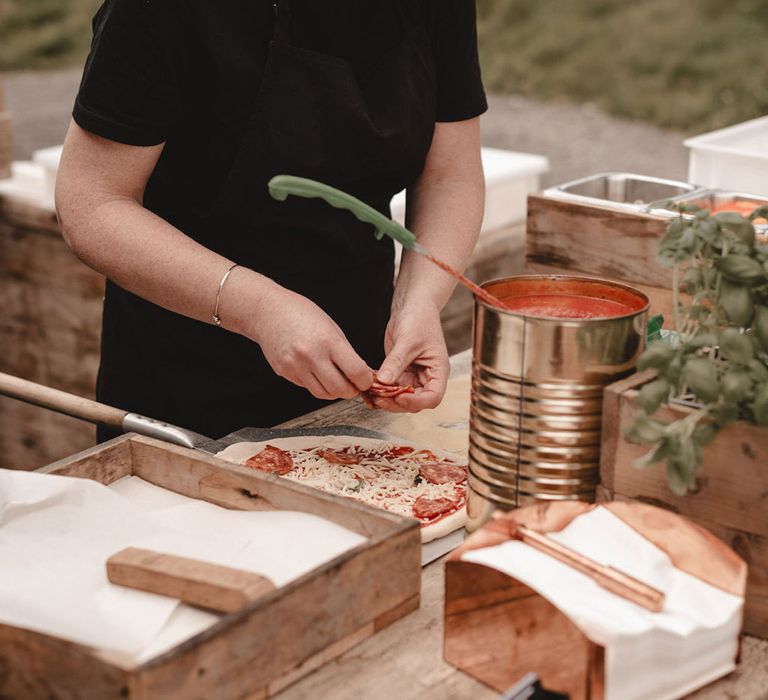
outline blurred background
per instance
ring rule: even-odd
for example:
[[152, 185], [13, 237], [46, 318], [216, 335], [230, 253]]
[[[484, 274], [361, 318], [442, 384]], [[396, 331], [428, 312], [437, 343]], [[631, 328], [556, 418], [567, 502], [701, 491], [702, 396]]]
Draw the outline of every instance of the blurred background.
[[[550, 159], [551, 168], [544, 185], [604, 169], [621, 169], [671, 177], [684, 177], [688, 159], [681, 138], [768, 113], [768, 0], [479, 0], [478, 11], [482, 68], [492, 107], [484, 120], [484, 145], [542, 154]], [[90, 21], [101, 0], [0, 0], [0, 71], [5, 72], [5, 92], [14, 127], [14, 157], [27, 159], [33, 150], [61, 142], [91, 36]]]

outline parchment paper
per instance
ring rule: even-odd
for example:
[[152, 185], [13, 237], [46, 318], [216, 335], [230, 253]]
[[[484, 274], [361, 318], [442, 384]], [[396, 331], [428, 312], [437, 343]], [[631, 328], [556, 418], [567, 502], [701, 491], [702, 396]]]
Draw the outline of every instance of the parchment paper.
[[0, 621], [124, 655], [126, 659], [147, 659], [217, 621], [216, 615], [182, 606], [174, 599], [111, 585], [106, 576], [105, 559], [127, 546], [137, 546], [254, 571], [269, 577], [278, 587], [365, 541], [364, 537], [318, 517], [299, 512], [253, 512], [233, 511], [166, 491], [131, 476], [108, 487], [91, 480], [0, 469]]
[[724, 592], [674, 567], [666, 554], [605, 508], [597, 508], [576, 518], [560, 532], [547, 535], [602, 564], [613, 566], [665, 592], [665, 607], [661, 613], [652, 613], [602, 588], [589, 577], [528, 545], [517, 540], [465, 553], [462, 559], [487, 565], [513, 576], [545, 597], [577, 624], [589, 639], [606, 647], [606, 698], [628, 700], [651, 698], [655, 700], [678, 697], [731, 671], [734, 666], [743, 599]]

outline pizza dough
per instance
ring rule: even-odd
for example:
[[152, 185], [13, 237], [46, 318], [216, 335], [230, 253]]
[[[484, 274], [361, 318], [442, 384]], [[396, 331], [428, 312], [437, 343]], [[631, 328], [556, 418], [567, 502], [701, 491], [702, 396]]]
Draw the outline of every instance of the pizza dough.
[[[466, 521], [466, 475], [460, 483], [448, 479], [450, 475], [458, 476], [460, 468], [466, 473], [466, 462], [456, 454], [426, 448], [403, 440], [387, 441], [349, 436], [302, 436], [258, 442], [241, 442], [230, 446], [216, 455], [222, 459], [242, 465], [269, 446], [293, 453], [296, 468], [286, 473], [283, 477], [338, 495], [352, 498], [409, 517], [413, 517], [413, 503], [420, 497], [434, 500], [449, 498], [455, 501], [460, 491], [459, 507], [451, 513], [433, 523], [422, 524], [421, 535], [423, 543], [442, 537], [464, 526]], [[384, 456], [375, 458], [375, 464], [348, 464], [328, 461], [322, 458], [322, 451], [348, 451], [352, 448], [368, 451], [396, 453], [390, 457]], [[424, 457], [425, 452], [442, 461], [451, 463], [436, 468]], [[398, 447], [411, 448], [407, 454], [397, 455]], [[267, 466], [272, 464], [272, 456], [268, 455]], [[424, 477], [425, 473], [428, 478], [442, 483], [434, 483]], [[420, 475], [420, 467], [426, 469]], [[381, 472], [376, 468], [385, 466]]]

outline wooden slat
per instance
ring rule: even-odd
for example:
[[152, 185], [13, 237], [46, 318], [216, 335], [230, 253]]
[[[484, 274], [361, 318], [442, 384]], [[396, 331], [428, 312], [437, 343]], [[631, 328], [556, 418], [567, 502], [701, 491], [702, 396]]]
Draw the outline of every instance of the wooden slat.
[[529, 263], [573, 270], [630, 283], [636, 283], [663, 288], [671, 288], [671, 270], [656, 263], [657, 247], [667, 227], [668, 219], [646, 214], [629, 213], [591, 205], [564, 201], [533, 194], [528, 199], [526, 254]]

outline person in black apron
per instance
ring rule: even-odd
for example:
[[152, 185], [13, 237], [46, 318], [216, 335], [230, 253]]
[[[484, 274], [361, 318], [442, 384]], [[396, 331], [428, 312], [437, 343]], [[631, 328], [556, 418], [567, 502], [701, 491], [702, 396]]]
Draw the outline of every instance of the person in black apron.
[[[405, 356], [419, 344], [399, 340], [392, 321], [394, 261], [392, 241], [375, 239], [370, 226], [318, 200], [293, 198], [281, 203], [270, 198], [266, 182], [277, 173], [317, 179], [355, 195], [389, 216], [389, 199], [403, 188], [419, 186], [441, 111], [454, 110], [447, 122], [473, 119], [486, 108], [477, 62], [473, 2], [456, 2], [318, 3], [303, 0], [206, 2], [107, 0], [94, 21], [95, 34], [62, 160], [57, 201], [65, 237], [84, 260], [107, 275], [97, 399], [218, 438], [243, 426], [270, 426], [366, 388], [389, 350], [391, 356], [381, 371], [389, 381], [420, 380], [408, 367], [419, 358]], [[464, 263], [480, 226], [477, 215], [466, 224], [456, 261]], [[390, 410], [416, 410], [436, 402], [421, 398], [381, 401]], [[458, 75], [446, 76], [439, 57], [456, 44]], [[116, 192], [116, 197], [103, 196], [143, 169], [136, 181], [144, 192]], [[425, 351], [445, 373], [445, 362], [438, 348]], [[475, 206], [483, 191], [478, 183], [466, 196]], [[410, 277], [430, 275], [409, 260]], [[453, 79], [461, 81], [459, 90], [442, 87]], [[431, 358], [425, 357], [421, 368], [429, 375]], [[107, 230], [110, 244], [94, 241]], [[407, 302], [402, 292], [395, 308]], [[113, 436], [100, 429], [99, 440]]]

